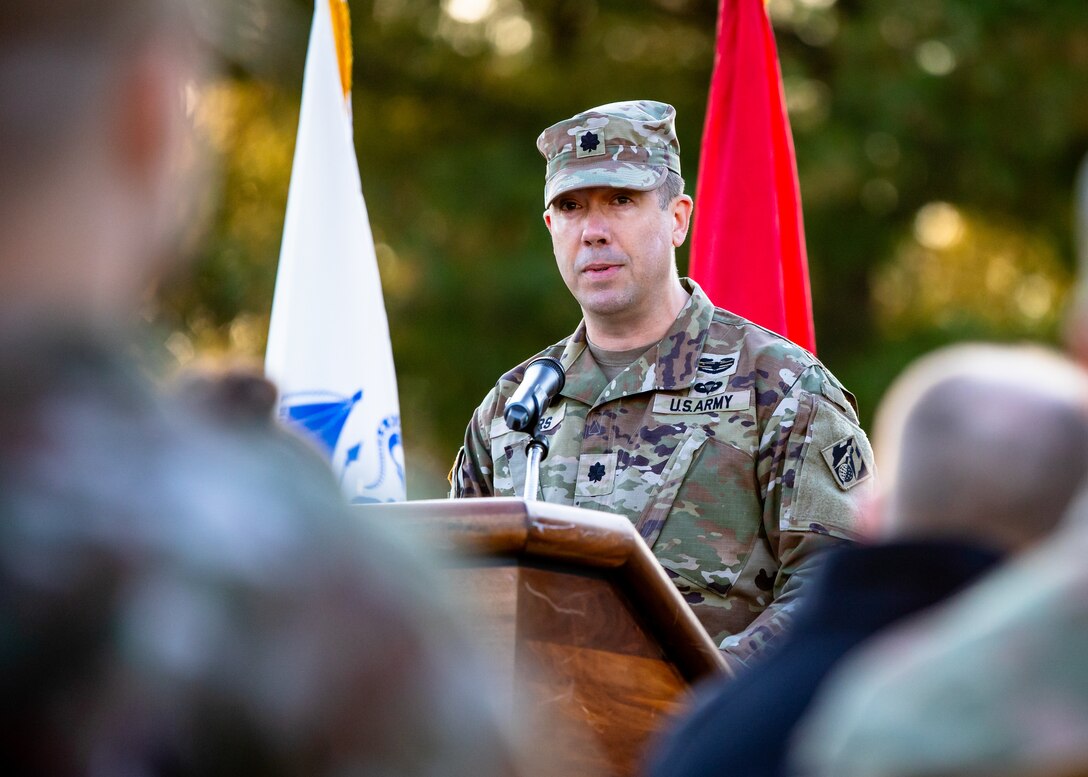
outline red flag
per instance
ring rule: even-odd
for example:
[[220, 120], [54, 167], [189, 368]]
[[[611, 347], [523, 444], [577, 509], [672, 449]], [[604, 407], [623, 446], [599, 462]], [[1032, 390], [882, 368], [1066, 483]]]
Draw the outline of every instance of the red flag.
[[816, 350], [805, 243], [792, 135], [785, 107], [775, 41], [763, 0], [720, 0], [716, 51], [705, 123], [697, 189], [689, 274], [703, 288], [714, 303], [785, 336], [809, 350]]

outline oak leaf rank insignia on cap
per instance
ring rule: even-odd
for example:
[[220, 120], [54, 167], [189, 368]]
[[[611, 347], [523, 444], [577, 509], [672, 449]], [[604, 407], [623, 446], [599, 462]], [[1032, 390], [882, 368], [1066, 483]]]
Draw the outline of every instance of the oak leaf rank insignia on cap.
[[576, 152], [576, 156], [580, 158], [603, 155], [606, 150], [601, 141], [599, 134], [591, 130], [587, 130], [578, 137], [578, 146]]
[[583, 112], [549, 127], [537, 138], [537, 148], [547, 161], [545, 192], [545, 207], [549, 206], [561, 194], [578, 189], [604, 186], [649, 192], [661, 185], [670, 170], [680, 176], [679, 145], [675, 130], [675, 109], [669, 104], [647, 100], [639, 100], [606, 104]]

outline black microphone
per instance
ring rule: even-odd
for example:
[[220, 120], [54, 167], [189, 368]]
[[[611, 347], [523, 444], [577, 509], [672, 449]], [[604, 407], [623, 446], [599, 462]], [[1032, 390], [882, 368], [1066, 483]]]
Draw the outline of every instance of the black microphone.
[[542, 357], [531, 362], [526, 369], [521, 383], [506, 405], [504, 412], [504, 418], [509, 428], [515, 431], [527, 431], [531, 434], [539, 421], [541, 414], [562, 389], [565, 383], [565, 373], [559, 361], [551, 357]]

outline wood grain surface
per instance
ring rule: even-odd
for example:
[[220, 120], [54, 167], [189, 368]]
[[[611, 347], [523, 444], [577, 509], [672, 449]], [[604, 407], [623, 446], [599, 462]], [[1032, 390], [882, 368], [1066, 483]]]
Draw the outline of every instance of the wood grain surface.
[[511, 714], [533, 729], [527, 746], [533, 761], [547, 764], [547, 774], [593, 777], [632, 777], [638, 774], [651, 740], [686, 703], [692, 682], [726, 672], [720, 654], [627, 519], [604, 513], [515, 499], [433, 501], [359, 507], [362, 520], [399, 521], [420, 533], [421, 540], [448, 554], [446, 572], [452, 592], [475, 620], [473, 632], [492, 665]]

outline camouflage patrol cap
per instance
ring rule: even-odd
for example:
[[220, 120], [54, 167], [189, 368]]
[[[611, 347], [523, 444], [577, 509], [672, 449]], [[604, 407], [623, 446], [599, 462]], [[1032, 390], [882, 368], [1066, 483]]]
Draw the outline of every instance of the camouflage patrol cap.
[[537, 147], [547, 161], [545, 193], [545, 207], [549, 206], [559, 194], [581, 188], [607, 186], [644, 191], [654, 190], [663, 182], [669, 170], [680, 174], [679, 146], [674, 127], [675, 109], [670, 105], [656, 101], [641, 100], [611, 103], [587, 110], [548, 128], [537, 138]]

